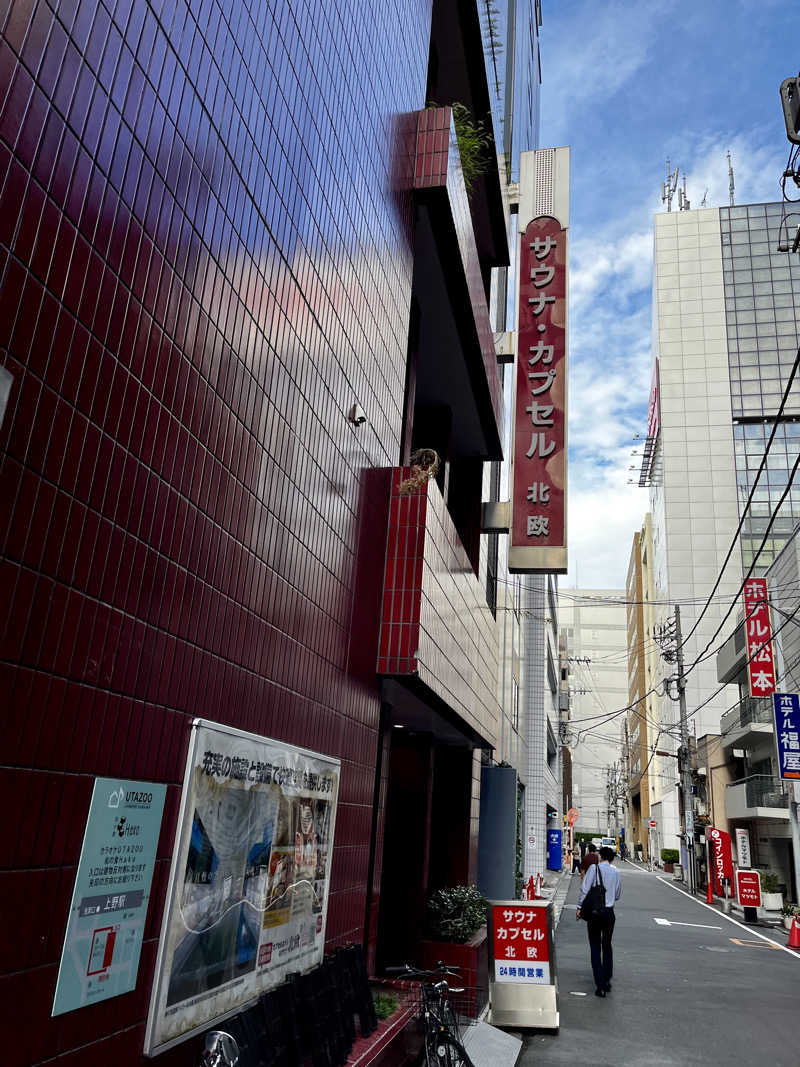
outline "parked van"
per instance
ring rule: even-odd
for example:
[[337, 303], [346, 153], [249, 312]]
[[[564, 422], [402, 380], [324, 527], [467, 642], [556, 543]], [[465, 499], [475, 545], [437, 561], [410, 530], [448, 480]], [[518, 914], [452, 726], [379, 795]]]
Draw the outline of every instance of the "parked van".
[[611, 837], [604, 837], [600, 839], [600, 847], [607, 847], [612, 849], [616, 855], [617, 851], [617, 843], [615, 838]]

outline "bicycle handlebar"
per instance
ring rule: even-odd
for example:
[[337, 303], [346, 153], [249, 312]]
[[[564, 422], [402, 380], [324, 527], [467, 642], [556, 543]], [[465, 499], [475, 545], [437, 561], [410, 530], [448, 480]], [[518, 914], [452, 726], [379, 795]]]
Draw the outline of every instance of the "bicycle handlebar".
[[460, 968], [456, 966], [445, 965], [442, 961], [439, 961], [435, 969], [424, 969], [405, 964], [400, 966], [384, 967], [386, 975], [403, 975], [407, 977], [438, 977], [444, 974], [458, 975]]

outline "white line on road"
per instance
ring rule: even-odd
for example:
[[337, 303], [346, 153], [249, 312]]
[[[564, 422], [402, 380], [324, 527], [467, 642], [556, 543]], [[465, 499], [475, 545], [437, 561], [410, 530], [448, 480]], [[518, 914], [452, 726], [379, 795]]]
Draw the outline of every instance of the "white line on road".
[[723, 930], [721, 926], [688, 923], [673, 921], [661, 918], [654, 917], [654, 922], [660, 925], [673, 926], [683, 926], [707, 929]]
[[800, 954], [755, 930], [750, 926], [745, 925], [727, 915], [721, 914], [714, 908], [705, 902], [698, 900], [679, 888], [663, 877], [659, 877], [658, 880], [678, 892], [685, 897], [694, 901], [694, 903], [710, 910], [716, 915], [728, 921], [749, 933], [763, 940], [772, 944], [796, 958], [800, 959]]

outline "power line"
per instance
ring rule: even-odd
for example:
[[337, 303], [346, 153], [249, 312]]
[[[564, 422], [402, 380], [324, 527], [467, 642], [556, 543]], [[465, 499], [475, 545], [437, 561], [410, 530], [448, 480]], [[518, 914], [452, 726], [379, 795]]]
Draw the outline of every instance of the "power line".
[[[791, 488], [793, 480], [800, 464], [800, 452], [799, 452], [789, 476], [786, 487], [772, 513], [761, 542], [754, 556], [747, 573], [743, 579], [737, 595], [741, 594], [755, 567], [759, 557], [765, 545], [780, 509]], [[685, 670], [686, 677], [698, 664], [709, 649], [725, 624], [737, 601], [733, 601], [708, 643], [690, 667]], [[800, 359], [800, 349], [798, 355]]]
[[[684, 646], [696, 631], [710, 604], [712, 598], [716, 592], [741, 533], [757, 488], [759, 480], [766, 466], [767, 458], [777, 432], [778, 426], [783, 415], [800, 362], [800, 347], [798, 347], [794, 363], [782, 397], [778, 411], [758, 469], [746, 502], [742, 510], [738, 525], [714, 585], [703, 608], [683, 642]], [[775, 509], [775, 515], [782, 502], [783, 497]], [[748, 576], [755, 565], [755, 558]], [[791, 477], [788, 484], [791, 485]]]

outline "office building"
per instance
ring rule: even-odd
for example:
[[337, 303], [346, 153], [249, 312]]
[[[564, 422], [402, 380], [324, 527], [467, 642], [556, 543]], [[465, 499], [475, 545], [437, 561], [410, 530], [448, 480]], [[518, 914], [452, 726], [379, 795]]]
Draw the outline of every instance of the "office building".
[[[506, 135], [488, 118], [485, 170], [466, 188], [451, 105], [462, 104], [475, 119], [495, 114], [494, 97], [527, 89], [528, 108], [516, 128], [533, 132], [537, 110], [538, 3], [504, 32], [520, 44], [502, 52], [474, 6], [391, 2], [362, 16], [338, 0], [324, 7], [297, 2], [98, 5], [81, 0], [71, 5], [14, 5], [2, 29], [5, 61], [0, 74], [0, 232], [2, 453], [0, 687], [15, 715], [3, 739], [9, 814], [2, 891], [10, 915], [5, 1007], [26, 1023], [15, 1036], [18, 1062], [132, 1063], [175, 1042], [170, 1064], [195, 1064], [194, 1034], [287, 972], [265, 930], [297, 922], [285, 944], [298, 968], [349, 942], [363, 945], [369, 969], [416, 956], [428, 891], [477, 876], [481, 754], [499, 746], [499, 638], [481, 511], [485, 464], [502, 460], [502, 392], [490, 314], [493, 273], [509, 265], [509, 218], [497, 161]], [[127, 995], [102, 1004], [118, 962], [107, 922], [73, 952], [71, 915], [106, 905], [72, 898], [78, 864], [93, 846], [92, 797], [149, 796], [148, 785], [168, 787], [163, 821], [152, 830], [153, 884], [124, 899], [142, 943]], [[60, 965], [85, 958], [97, 968], [75, 972], [80, 1006], [51, 1018]], [[223, 780], [227, 802], [202, 817], [192, 805], [197, 789]], [[173, 941], [183, 901], [198, 923], [229, 915], [218, 937], [197, 926]], [[302, 881], [305, 900], [277, 907]], [[202, 730], [222, 747], [197, 751]], [[439, 454], [439, 471], [418, 455], [425, 448]], [[503, 54], [516, 60], [499, 79]]]
[[[653, 550], [654, 625], [669, 625], [674, 603], [680, 601], [687, 673], [686, 692], [690, 732], [695, 738], [718, 734], [729, 700], [718, 688], [714, 658], [703, 653], [721, 644], [732, 632], [737, 614], [728, 610], [766, 530], [770, 514], [777, 507], [800, 443], [800, 402], [795, 391], [779, 422], [775, 441], [735, 549], [712, 596], [772, 428], [799, 343], [800, 269], [797, 258], [777, 251], [785, 208], [780, 203], [743, 206], [663, 213], [655, 216], [653, 302], [654, 379], [640, 483], [650, 486]], [[800, 518], [800, 490], [792, 489], [758, 558], [754, 574], [763, 574]], [[677, 704], [662, 696], [656, 719], [670, 731], [662, 740], [667, 751], [676, 752]], [[671, 816], [663, 815], [664, 825], [681, 826], [676, 791]]]
[[570, 686], [570, 715], [568, 733], [572, 767], [572, 803], [579, 813], [575, 826], [575, 831], [603, 836], [617, 831], [617, 788], [610, 794], [609, 781], [611, 774], [618, 782], [623, 752], [619, 723], [628, 704], [628, 672], [625, 591], [617, 589], [564, 589], [559, 592], [558, 614], [560, 631], [564, 638], [568, 654]]

